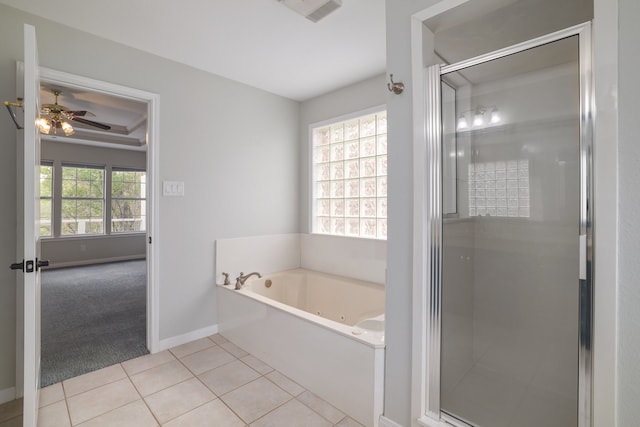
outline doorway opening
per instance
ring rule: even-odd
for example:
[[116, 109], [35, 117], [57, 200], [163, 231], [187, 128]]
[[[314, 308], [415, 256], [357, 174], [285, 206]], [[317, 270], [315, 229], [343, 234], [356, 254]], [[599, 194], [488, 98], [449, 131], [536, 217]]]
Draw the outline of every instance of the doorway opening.
[[57, 103], [78, 114], [81, 119], [69, 121], [75, 132], [69, 135], [58, 129], [42, 135], [41, 152], [41, 249], [43, 259], [50, 259], [50, 268], [42, 273], [42, 344], [41, 387], [154, 351], [157, 345], [157, 294], [155, 280], [154, 245], [156, 245], [157, 204], [155, 179], [157, 171], [158, 95], [47, 69], [41, 68], [40, 98], [44, 107]]

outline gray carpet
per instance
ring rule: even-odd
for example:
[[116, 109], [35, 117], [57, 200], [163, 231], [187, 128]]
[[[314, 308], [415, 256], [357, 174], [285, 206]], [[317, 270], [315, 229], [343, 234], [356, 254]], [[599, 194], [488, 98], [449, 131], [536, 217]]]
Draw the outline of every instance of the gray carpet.
[[146, 264], [144, 260], [113, 263], [42, 271], [41, 324], [41, 387], [45, 386], [130, 359], [147, 354], [146, 343]]

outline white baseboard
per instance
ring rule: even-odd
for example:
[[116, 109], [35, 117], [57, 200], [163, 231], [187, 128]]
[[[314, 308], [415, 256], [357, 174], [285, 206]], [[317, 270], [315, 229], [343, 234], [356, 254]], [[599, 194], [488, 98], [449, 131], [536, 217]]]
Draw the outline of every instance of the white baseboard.
[[16, 389], [15, 387], [11, 387], [11, 388], [0, 390], [0, 404], [1, 404], [12, 401], [16, 399]]
[[163, 351], [180, 345], [218, 333], [218, 324], [192, 331], [188, 333], [181, 335], [161, 340], [158, 343], [158, 347], [157, 352]]
[[404, 427], [399, 424], [385, 417], [383, 416], [385, 415], [380, 415], [379, 420], [378, 427]]
[[145, 259], [144, 255], [130, 255], [126, 256], [94, 259], [74, 261], [63, 262], [51, 263], [49, 267], [44, 267], [43, 270], [79, 266], [100, 264], [107, 263], [125, 261], [135, 260], [140, 259]]

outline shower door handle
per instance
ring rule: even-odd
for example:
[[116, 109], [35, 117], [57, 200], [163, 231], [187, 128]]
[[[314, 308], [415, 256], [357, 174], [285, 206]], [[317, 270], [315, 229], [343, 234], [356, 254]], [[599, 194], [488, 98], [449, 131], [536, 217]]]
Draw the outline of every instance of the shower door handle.
[[587, 235], [582, 233], [579, 237], [579, 280], [587, 280]]

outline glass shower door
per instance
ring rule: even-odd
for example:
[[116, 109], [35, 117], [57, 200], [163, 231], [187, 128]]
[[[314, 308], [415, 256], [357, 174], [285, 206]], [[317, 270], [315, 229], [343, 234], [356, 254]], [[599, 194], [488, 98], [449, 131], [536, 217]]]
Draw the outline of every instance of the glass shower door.
[[442, 287], [440, 407], [444, 418], [454, 423], [483, 427], [578, 426], [579, 319], [580, 285], [579, 241], [581, 218], [581, 134], [579, 37], [575, 35], [497, 59], [474, 65], [441, 76], [442, 110]]

